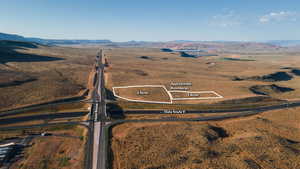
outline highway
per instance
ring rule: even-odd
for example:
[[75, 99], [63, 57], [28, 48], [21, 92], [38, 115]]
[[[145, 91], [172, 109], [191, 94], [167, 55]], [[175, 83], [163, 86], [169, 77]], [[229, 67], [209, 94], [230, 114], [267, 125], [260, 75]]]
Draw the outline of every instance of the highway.
[[42, 114], [27, 116], [12, 117], [8, 118], [0, 118], [0, 125], [4, 125], [18, 123], [31, 121], [38, 120], [48, 120], [55, 119], [66, 118], [70, 118], [81, 117], [87, 114], [87, 112], [65, 112], [61, 113], [56, 113], [46, 114]]
[[86, 93], [85, 93], [80, 96], [75, 96], [70, 98], [60, 99], [44, 103], [39, 104], [35, 104], [27, 106], [21, 108], [11, 109], [13, 110], [0, 111], [0, 119], [1, 117], [17, 115], [27, 113], [25, 112], [30, 112], [30, 111], [39, 109], [46, 108], [50, 106], [54, 106], [61, 105], [69, 103], [74, 103], [85, 102], [84, 98], [85, 100]]
[[[67, 122], [42, 124], [22, 126], [6, 127], [0, 127], [0, 131], [5, 130], [28, 129], [36, 127], [42, 127], [67, 124], [74, 125], [82, 125], [87, 127], [89, 131], [88, 141], [86, 146], [85, 169], [107, 169], [108, 167], [107, 159], [108, 153], [108, 136], [106, 132], [109, 127], [115, 124], [130, 122], [158, 122], [181, 121], [205, 121], [222, 120], [232, 118], [236, 118], [249, 116], [258, 114], [266, 111], [296, 107], [300, 107], [300, 101], [290, 102], [286, 102], [282, 104], [262, 107], [247, 108], [220, 110], [186, 110], [185, 113], [228, 113], [224, 115], [223, 114], [205, 117], [189, 118], [173, 118], [149, 119], [127, 120], [109, 120], [106, 110], [106, 99], [104, 77], [104, 65], [102, 62], [103, 56], [103, 52], [101, 49], [96, 58], [96, 72], [94, 84], [94, 88], [92, 92], [91, 100], [92, 104], [89, 114], [89, 120], [85, 121]], [[71, 112], [36, 115], [3, 118], [3, 117], [20, 114], [25, 111], [21, 109], [15, 111], [3, 112], [0, 116], [0, 125], [36, 120], [48, 119], [80, 117], [86, 115], [86, 112]], [[165, 110], [129, 110], [125, 113], [144, 114], [161, 114], [165, 112]], [[44, 105], [36, 105], [40, 107]]]
[[[212, 113], [224, 113], [237, 112], [256, 111], [268, 111], [280, 109], [291, 108], [296, 107], [300, 107], [300, 101], [290, 101], [292, 102], [287, 102], [276, 105], [264, 106], [255, 107], [251, 108], [244, 108], [226, 109], [207, 110], [185, 110], [185, 113], [188, 114], [193, 114]], [[140, 109], [142, 110], [125, 110], [121, 113], [132, 114], [165, 114], [165, 110], [167, 109], [161, 110], [146, 110]]]
[[[217, 115], [205, 117], [189, 118], [174, 118], [150, 119], [124, 120], [116, 120], [110, 121], [106, 119], [102, 117], [106, 115], [103, 110], [104, 106], [96, 102], [96, 97], [95, 97], [95, 102], [92, 106], [90, 120], [86, 121], [68, 122], [53, 123], [21, 126], [4, 127], [0, 127], [0, 131], [10, 130], [27, 129], [38, 127], [42, 127], [60, 125], [79, 125], [86, 126], [88, 130], [89, 135], [87, 144], [87, 148], [85, 163], [85, 168], [88, 169], [94, 168], [99, 169], [106, 169], [107, 167], [106, 161], [107, 155], [107, 144], [108, 136], [104, 134], [104, 128], [108, 128], [114, 125], [127, 122], [136, 122], [140, 123], [147, 122], [159, 122], [182, 121], [211, 121], [228, 119], [233, 118], [237, 118], [250, 116], [258, 114], [270, 109], [270, 107], [264, 109], [259, 111], [258, 110], [242, 111], [239, 113], [235, 113], [235, 114], [228, 112], [228, 114], [222, 115]], [[272, 110], [277, 109], [284, 109], [290, 107], [295, 107], [300, 106], [300, 104], [291, 104], [291, 106], [276, 106], [272, 107], [271, 106]], [[103, 118], [96, 119], [96, 116]], [[98, 108], [102, 106], [102, 110]]]
[[73, 122], [65, 122], [49, 123], [38, 124], [30, 125], [17, 126], [1, 127], [0, 130], [1, 131], [18, 130], [24, 129], [28, 129], [40, 127], [56, 126], [59, 125], [80, 125], [88, 128], [89, 130], [89, 127], [85, 125], [85, 121], [75, 121]]
[[90, 125], [92, 127], [93, 133], [93, 137], [92, 163], [92, 169], [106, 169], [106, 157], [105, 144], [104, 127], [106, 123], [103, 121], [105, 121], [107, 117], [106, 110], [105, 97], [104, 76], [103, 78], [104, 72], [104, 65], [102, 62], [103, 54], [103, 50], [100, 50], [97, 57], [96, 58], [96, 71], [97, 69], [96, 78], [96, 82], [92, 97], [93, 102], [91, 110], [92, 115], [90, 116], [91, 118]]
[[[103, 51], [101, 49], [96, 58], [96, 65], [95, 65], [97, 72], [95, 78], [95, 84], [94, 89], [92, 93], [92, 104], [91, 109], [89, 115], [89, 120], [85, 121], [68, 122], [54, 123], [48, 123], [32, 125], [17, 126], [5, 127], [0, 127], [0, 131], [11, 130], [25, 129], [29, 129], [37, 127], [42, 127], [60, 125], [66, 124], [75, 125], [82, 125], [87, 127], [89, 131], [88, 141], [86, 147], [85, 168], [90, 169], [106, 169], [107, 167], [106, 161], [107, 155], [107, 146], [106, 139], [104, 132], [105, 126], [110, 123], [107, 120], [107, 114], [106, 112], [104, 78], [103, 76], [104, 72], [104, 65], [102, 62], [103, 55]], [[51, 104], [58, 104], [64, 102], [76, 102], [79, 100], [72, 98], [70, 99], [66, 99], [44, 104], [33, 105], [28, 107], [9, 111], [1, 112], [0, 117], [0, 125], [18, 123], [27, 121], [49, 119], [66, 118], [81, 117], [87, 114], [87, 112], [75, 112], [55, 113], [38, 115], [34, 115], [14, 117], [7, 117], [21, 114], [28, 109], [35, 108], [42, 106], [47, 106]], [[80, 99], [84, 99], [82, 96]]]

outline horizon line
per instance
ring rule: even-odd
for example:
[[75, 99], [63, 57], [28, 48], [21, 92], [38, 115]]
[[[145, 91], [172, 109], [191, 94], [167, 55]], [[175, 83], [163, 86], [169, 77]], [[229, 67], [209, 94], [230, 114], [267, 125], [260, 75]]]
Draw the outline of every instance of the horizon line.
[[32, 36], [26, 36], [16, 33], [8, 33], [0, 32], [0, 33], [10, 35], [20, 36], [24, 38], [32, 38], [46, 40], [60, 40], [77, 41], [75, 40], [81, 41], [79, 40], [86, 41], [84, 40], [89, 41], [105, 40], [110, 41], [116, 43], [135, 42], [143, 42], [158, 43], [177, 42], [218, 42], [262, 42], [282, 41], [300, 41], [300, 39], [284, 39], [280, 40], [278, 39], [260, 40], [192, 40], [184, 39], [166, 40], [136, 40], [118, 41], [112, 40], [108, 38], [99, 38], [95, 39], [83, 38], [52, 38], [48, 37]]

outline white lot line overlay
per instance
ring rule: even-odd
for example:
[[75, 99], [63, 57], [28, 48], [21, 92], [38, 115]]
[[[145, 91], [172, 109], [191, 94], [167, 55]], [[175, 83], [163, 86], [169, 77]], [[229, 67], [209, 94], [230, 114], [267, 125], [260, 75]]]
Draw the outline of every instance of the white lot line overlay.
[[[219, 99], [224, 98], [223, 96], [214, 91], [188, 91], [172, 90], [168, 91], [166, 87], [163, 85], [136, 85], [132, 86], [126, 86], [116, 87], [112, 87], [114, 96], [118, 98], [123, 99], [129, 101], [135, 102], [150, 103], [170, 104], [174, 103], [173, 102], [173, 101], [180, 100], [197, 100], [214, 99]], [[121, 96], [117, 94], [116, 93], [115, 89], [133, 88], [137, 88], [138, 87], [154, 87], [163, 88], [167, 93], [169, 97], [170, 101], [170, 102], [151, 101], [137, 100], [133, 99], [129, 99]], [[172, 93], [173, 91], [173, 93], [177, 92], [188, 93], [193, 93], [204, 94], [211, 93], [216, 95], [216, 97], [198, 97], [184, 98], [186, 97], [180, 98], [173, 98]]]
[[[118, 98], [119, 98], [129, 101], [135, 102], [152, 103], [168, 104], [172, 104], [172, 100], [173, 98], [171, 94], [166, 88], [164, 85], [136, 85], [134, 86], [128, 86], [116, 87], [112, 87], [114, 96]], [[163, 88], [167, 93], [169, 97], [170, 101], [171, 102], [166, 102], [154, 101], [150, 101], [138, 100], [130, 99], [120, 96], [117, 94], [116, 95], [115, 89], [133, 88], [138, 88], [136, 87], [152, 87]]]
[[172, 100], [199, 100], [212, 99], [216, 99], [225, 98], [216, 92], [214, 91], [185, 91], [171, 90], [173, 91], [169, 91], [167, 92], [174, 93], [187, 93], [187, 94], [191, 93], [204, 94], [209, 94], [211, 93], [217, 96], [213, 97], [196, 97], [184, 98], [186, 97], [178, 98], [172, 98]]

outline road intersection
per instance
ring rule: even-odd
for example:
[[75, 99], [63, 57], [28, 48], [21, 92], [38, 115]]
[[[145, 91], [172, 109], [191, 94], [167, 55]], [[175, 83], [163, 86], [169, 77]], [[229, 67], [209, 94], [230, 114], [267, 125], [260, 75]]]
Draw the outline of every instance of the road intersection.
[[[91, 101], [92, 105], [91, 106], [89, 115], [89, 119], [85, 121], [76, 121], [68, 122], [52, 123], [42, 124], [23, 126], [1, 127], [0, 131], [5, 130], [28, 129], [36, 127], [44, 127], [54, 125], [63, 125], [67, 124], [74, 125], [81, 125], [86, 127], [89, 131], [86, 149], [85, 166], [86, 169], [104, 169], [108, 168], [108, 140], [109, 142], [108, 131], [109, 127], [119, 123], [130, 122], [157, 122], [180, 121], [204, 121], [221, 120], [231, 118], [245, 117], [258, 114], [262, 112], [273, 110], [290, 108], [295, 107], [300, 107], [300, 101], [288, 102], [281, 104], [269, 106], [262, 107], [244, 108], [228, 110], [188, 110], [184, 113], [224, 113], [229, 112], [225, 115], [217, 115], [204, 117], [188, 118], [175, 118], [153, 119], [148, 119], [128, 120], [124, 119], [116, 120], [110, 120], [107, 112], [106, 111], [106, 101], [104, 77], [104, 64], [102, 63], [103, 57], [103, 52], [101, 49], [96, 58], [96, 63], [95, 67], [97, 72], [95, 76], [94, 90], [92, 92]], [[164, 110], [139, 110], [135, 111], [131, 110], [125, 113], [160, 114], [166, 111]], [[83, 116], [82, 112], [73, 112], [76, 114], [70, 114], [67, 116]], [[36, 118], [50, 118], [46, 115], [35, 117]], [[19, 112], [9, 112], [8, 116], [9, 115], [14, 114], [15, 116]], [[31, 116], [26, 117], [26, 119], [35, 119]], [[2, 120], [3, 123], [10, 122], [8, 121]], [[57, 115], [55, 114], [55, 118], [61, 115]], [[113, 111], [108, 113], [114, 113]]]

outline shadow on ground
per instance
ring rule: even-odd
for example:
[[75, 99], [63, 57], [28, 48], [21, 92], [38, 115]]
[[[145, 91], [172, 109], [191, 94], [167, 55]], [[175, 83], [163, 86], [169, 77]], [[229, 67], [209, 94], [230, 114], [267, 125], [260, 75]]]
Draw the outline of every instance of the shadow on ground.
[[10, 41], [6, 41], [2, 40], [1, 42], [0, 40], [0, 63], [5, 64], [9, 62], [41, 62], [48, 61], [65, 60], [62, 58], [54, 57], [38, 55], [33, 54], [29, 54], [23, 53], [16, 51], [17, 49], [21, 49], [25, 50], [29, 48], [38, 48], [38, 45], [34, 43], [26, 42]]
[[112, 91], [106, 88], [105, 87], [106, 99], [116, 101], [116, 99]]
[[109, 112], [111, 118], [114, 119], [123, 119], [125, 118], [124, 111], [118, 104], [114, 103], [108, 103], [107, 106], [107, 112]]

